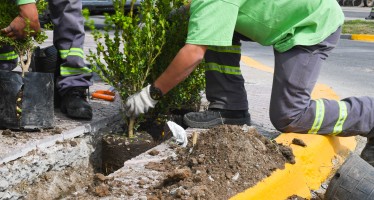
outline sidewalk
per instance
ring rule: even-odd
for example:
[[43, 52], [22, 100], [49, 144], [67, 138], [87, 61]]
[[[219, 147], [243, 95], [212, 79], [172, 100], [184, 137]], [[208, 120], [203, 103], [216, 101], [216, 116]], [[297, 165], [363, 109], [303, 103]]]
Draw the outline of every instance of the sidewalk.
[[[90, 142], [77, 144], [71, 143], [68, 149], [63, 141], [73, 141], [77, 138], [84, 139], [87, 134], [94, 135], [99, 129], [108, 128], [112, 122], [121, 120], [119, 115], [120, 103], [118, 99], [114, 102], [108, 102], [100, 100], [90, 100], [94, 113], [93, 121], [86, 121], [72, 120], [66, 117], [56, 109], [56, 128], [52, 130], [44, 130], [39, 133], [18, 133], [10, 137], [0, 134], [0, 199], [7, 197], [17, 197], [17, 193], [9, 190], [14, 186], [43, 174], [51, 169], [61, 169], [67, 166], [83, 165], [90, 164], [82, 161], [91, 157], [95, 150], [89, 146]], [[348, 152], [353, 150], [356, 144], [353, 137], [348, 138], [326, 137], [312, 135], [290, 134], [281, 134], [276, 140], [292, 147], [295, 155], [297, 164], [293, 165], [287, 165], [285, 170], [276, 171], [272, 176], [244, 192], [237, 195], [233, 199], [283, 199], [294, 194], [307, 198], [311, 197], [310, 190], [318, 190], [331, 173], [344, 159]], [[242, 73], [246, 81], [246, 86], [253, 125], [263, 134], [270, 138], [274, 138], [277, 134], [268, 117], [272, 77], [272, 68], [243, 54], [242, 63]], [[145, 153], [125, 163], [124, 167], [109, 176], [129, 187], [137, 188], [139, 194], [133, 194], [133, 199], [140, 199], [144, 197], [144, 187], [137, 184], [140, 171], [150, 177], [160, 175], [153, 172], [146, 173], [144, 167], [147, 162], [160, 160], [175, 153], [167, 149], [166, 143], [154, 148], [162, 152], [157, 158], [149, 156]], [[321, 97], [339, 98], [329, 88], [323, 85], [318, 85], [313, 95], [314, 98]], [[91, 49], [97, 48], [91, 34], [87, 34], [84, 50], [86, 54]], [[108, 85], [97, 79], [89, 90], [108, 89]], [[299, 138], [307, 143], [307, 147], [303, 148], [289, 143], [294, 138]], [[48, 31], [49, 39], [41, 46], [48, 46], [52, 44], [52, 32]], [[24, 160], [32, 160], [26, 165]], [[315, 153], [323, 151], [323, 155]]]

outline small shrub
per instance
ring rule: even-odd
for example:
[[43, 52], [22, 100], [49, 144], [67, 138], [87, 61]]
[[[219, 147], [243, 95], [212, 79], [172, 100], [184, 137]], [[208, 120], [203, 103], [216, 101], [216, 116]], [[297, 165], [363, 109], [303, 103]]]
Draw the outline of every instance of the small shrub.
[[[36, 35], [32, 37], [30, 36], [34, 32], [28, 27], [26, 27], [26, 32], [29, 36], [22, 40], [14, 40], [5, 36], [0, 33], [0, 47], [3, 45], [7, 45], [14, 46], [15, 51], [18, 55], [20, 64], [22, 69], [22, 76], [24, 76], [24, 73], [28, 71], [30, 65], [32, 53], [35, 47], [35, 43], [41, 44], [47, 37], [44, 31], [39, 31]], [[18, 7], [13, 0], [4, 0], [0, 5], [0, 13], [3, 15], [0, 19], [0, 29], [7, 27], [18, 14]], [[47, 5], [44, 0], [38, 0], [36, 5], [39, 13], [43, 12]], [[27, 18], [26, 21], [27, 24]]]
[[[139, 91], [148, 84], [154, 82], [157, 77], [165, 70], [178, 51], [184, 44], [186, 37], [188, 22], [188, 13], [174, 12], [187, 2], [184, 0], [143, 0], [140, 7], [135, 14], [133, 7], [127, 14], [124, 10], [125, 0], [114, 0], [115, 12], [113, 15], [106, 14], [104, 31], [100, 31], [95, 29], [91, 21], [87, 20], [88, 24], [92, 31], [97, 47], [96, 51], [91, 51], [87, 58], [93, 67], [93, 70], [106, 82], [116, 88], [121, 98], [123, 105], [129, 96]], [[200, 102], [200, 92], [204, 87], [204, 70], [199, 68], [186, 80], [176, 88], [171, 91], [157, 104], [155, 109], [148, 114], [155, 119], [167, 115], [170, 109], [177, 109], [183, 107], [196, 107]], [[134, 119], [128, 119], [129, 131], [128, 136], [133, 137]], [[85, 9], [84, 14], [87, 18], [89, 14]]]

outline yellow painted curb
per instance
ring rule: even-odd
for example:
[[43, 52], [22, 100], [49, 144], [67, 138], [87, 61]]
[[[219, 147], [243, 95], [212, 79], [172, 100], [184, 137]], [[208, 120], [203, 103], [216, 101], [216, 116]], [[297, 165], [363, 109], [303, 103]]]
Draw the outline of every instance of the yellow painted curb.
[[[263, 180], [253, 187], [246, 190], [245, 191], [234, 196], [229, 200], [258, 200], [262, 199], [273, 200], [284, 200], [293, 195], [297, 195], [304, 198], [311, 199], [311, 194], [310, 190], [317, 190], [323, 182], [329, 177], [332, 171], [336, 170], [337, 166], [333, 162], [334, 160], [340, 164], [348, 154], [357, 145], [354, 137], [347, 138], [331, 136], [308, 135], [300, 134], [290, 133], [281, 135], [275, 140], [279, 143], [282, 143], [291, 147], [295, 156], [296, 162], [295, 164], [286, 164], [285, 169], [275, 171], [267, 178]], [[306, 143], [307, 147], [303, 147], [291, 144], [291, 142], [295, 137], [302, 140]]]
[[363, 41], [374, 42], [374, 35], [360, 34], [352, 34], [351, 37], [352, 40], [358, 40]]
[[[310, 190], [317, 190], [323, 182], [327, 180], [331, 174], [342, 163], [345, 158], [356, 146], [356, 141], [354, 137], [345, 137], [325, 136], [305, 134], [288, 133], [281, 135], [275, 139], [277, 142], [291, 147], [295, 156], [296, 164], [286, 164], [285, 169], [277, 170], [269, 177], [263, 180], [256, 185], [234, 196], [229, 200], [256, 200], [260, 199], [277, 200], [284, 200], [293, 195], [297, 195], [304, 198], [311, 199], [311, 195]], [[321, 84], [317, 84], [312, 94], [312, 98], [326, 98], [338, 100], [339, 97], [335, 94], [331, 88], [326, 85]], [[247, 65], [268, 72], [272, 72], [271, 68], [263, 65], [244, 55], [241, 60]], [[297, 145], [291, 144], [294, 138], [301, 139], [308, 146], [302, 147]]]

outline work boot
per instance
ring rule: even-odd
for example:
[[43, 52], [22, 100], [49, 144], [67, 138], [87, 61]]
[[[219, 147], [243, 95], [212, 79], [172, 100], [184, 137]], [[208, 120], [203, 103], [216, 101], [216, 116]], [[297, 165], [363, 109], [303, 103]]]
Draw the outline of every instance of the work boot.
[[188, 126], [192, 128], [211, 128], [215, 126], [223, 124], [238, 125], [250, 125], [250, 115], [247, 110], [233, 110], [213, 109], [208, 109], [207, 111], [201, 112], [191, 112], [184, 115], [184, 123]]
[[84, 119], [91, 120], [92, 118], [92, 109], [90, 105], [87, 101], [86, 99], [87, 99], [86, 87], [73, 87], [66, 91], [65, 93], [61, 98], [61, 104], [60, 106], [61, 112], [65, 113], [68, 117], [80, 119]]
[[374, 138], [369, 138], [368, 137], [367, 142], [364, 148], [361, 153], [361, 158], [367, 162], [374, 167]]

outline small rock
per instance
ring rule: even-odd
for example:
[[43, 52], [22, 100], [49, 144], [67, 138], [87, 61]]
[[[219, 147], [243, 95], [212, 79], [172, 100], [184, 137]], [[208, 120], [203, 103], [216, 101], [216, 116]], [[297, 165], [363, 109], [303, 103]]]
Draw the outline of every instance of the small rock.
[[134, 195], [134, 191], [132, 190], [128, 190], [126, 191], [128, 196], [133, 196]]
[[173, 173], [168, 175], [168, 178], [175, 180], [183, 180], [191, 176], [192, 174], [191, 170], [187, 168], [183, 168], [185, 169], [178, 169], [174, 170], [174, 172]]
[[238, 171], [232, 178], [233, 181], [237, 181], [238, 180], [240, 175]]
[[100, 197], [104, 197], [109, 195], [110, 194], [109, 189], [109, 187], [105, 185], [102, 185], [95, 187], [95, 194]]
[[146, 181], [144, 180], [140, 180], [137, 182], [139, 183], [137, 184], [142, 186], [146, 184]]
[[147, 200], [160, 200], [158, 197], [154, 196], [147, 196]]
[[191, 158], [191, 161], [189, 161], [193, 164], [191, 165], [197, 165], [198, 163], [198, 162], [196, 158]]
[[71, 141], [69, 142], [72, 147], [76, 147], [77, 146], [77, 142], [75, 141]]
[[96, 173], [95, 175], [95, 179], [100, 181], [103, 182], [108, 179], [107, 178], [105, 175], [104, 175], [100, 173]]
[[231, 179], [233, 175], [231, 172], [227, 172], [226, 171], [225, 176], [227, 179]]
[[308, 146], [304, 143], [304, 141], [303, 140], [296, 138], [295, 137], [292, 141], [292, 144], [298, 145], [304, 147]]
[[57, 127], [52, 130], [52, 134], [61, 134], [62, 133], [62, 129], [58, 127]]
[[160, 152], [159, 151], [154, 149], [155, 150], [151, 150], [148, 154], [152, 156], [155, 156], [159, 154]]
[[12, 134], [12, 132], [8, 129], [2, 131], [2, 135], [6, 135], [7, 136]]

